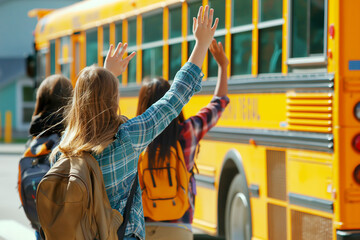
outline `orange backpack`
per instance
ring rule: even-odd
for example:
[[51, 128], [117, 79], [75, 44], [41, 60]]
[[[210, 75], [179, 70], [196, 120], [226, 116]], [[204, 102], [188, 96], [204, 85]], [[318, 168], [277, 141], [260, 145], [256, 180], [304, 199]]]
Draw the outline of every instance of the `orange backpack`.
[[[139, 181], [142, 192], [142, 197], [144, 213], [144, 216], [156, 221], [176, 220], [181, 218], [189, 208], [189, 182], [191, 174], [187, 171], [182, 149], [179, 142], [177, 142], [177, 149], [171, 147], [171, 153], [169, 158], [164, 163], [164, 165], [153, 169], [149, 168], [148, 154], [147, 150], [140, 154], [138, 166]], [[159, 149], [156, 154], [158, 158]]]

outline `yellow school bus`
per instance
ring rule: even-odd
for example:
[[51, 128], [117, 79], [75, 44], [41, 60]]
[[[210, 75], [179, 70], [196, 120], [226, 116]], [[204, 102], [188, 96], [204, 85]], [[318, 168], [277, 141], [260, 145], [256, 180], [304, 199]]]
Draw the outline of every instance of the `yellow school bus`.
[[[194, 38], [191, 31], [192, 19], [196, 14], [200, 5], [209, 5], [215, 9], [215, 15], [221, 19], [214, 38], [224, 43], [226, 53], [230, 61], [228, 70], [230, 103], [216, 127], [209, 132], [201, 143], [200, 151], [196, 160], [199, 171], [196, 175], [197, 187], [194, 226], [210, 234], [224, 236], [228, 239], [277, 240], [341, 240], [360, 239], [360, 13], [360, 0], [129, 0], [115, 0], [97, 1], [87, 0], [58, 10], [34, 9], [28, 14], [39, 19], [35, 32], [35, 43], [38, 81], [51, 74], [61, 73], [69, 77], [75, 83], [78, 72], [84, 67], [95, 63], [102, 66], [109, 45], [120, 41], [129, 43], [128, 52], [137, 51], [136, 59], [131, 61], [127, 71], [119, 78], [121, 99], [120, 104], [122, 113], [130, 117], [135, 117], [139, 87], [144, 76], [159, 75], [171, 80], [177, 71], [186, 61], [194, 45]], [[185, 108], [185, 117], [191, 116], [210, 101], [216, 84], [217, 68], [215, 60], [208, 53], [203, 65], [204, 80], [202, 91], [194, 97]]]

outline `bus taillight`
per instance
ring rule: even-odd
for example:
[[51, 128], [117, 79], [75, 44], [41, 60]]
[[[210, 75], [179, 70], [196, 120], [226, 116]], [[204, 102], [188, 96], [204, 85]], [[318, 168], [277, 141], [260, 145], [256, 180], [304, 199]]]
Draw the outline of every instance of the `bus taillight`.
[[359, 152], [360, 152], [360, 134], [359, 134], [355, 136], [353, 141], [353, 145], [355, 149]]

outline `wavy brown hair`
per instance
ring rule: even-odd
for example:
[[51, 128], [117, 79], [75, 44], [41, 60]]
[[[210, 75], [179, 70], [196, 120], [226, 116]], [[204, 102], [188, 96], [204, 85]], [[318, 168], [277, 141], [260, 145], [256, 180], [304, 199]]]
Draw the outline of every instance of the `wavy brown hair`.
[[120, 112], [119, 105], [119, 84], [117, 78], [109, 71], [103, 68], [95, 66], [91, 66], [83, 69], [80, 73], [74, 91], [73, 101], [68, 106], [65, 120], [67, 125], [63, 138], [59, 145], [58, 149], [53, 150], [53, 156], [59, 151], [68, 156], [75, 156], [80, 155], [84, 152], [92, 152], [99, 155], [110, 143], [114, 141], [114, 137], [120, 125], [125, 120], [117, 113]]
[[[155, 138], [152, 143], [149, 144], [147, 148], [149, 159], [149, 168], [155, 168], [159, 166], [162, 166], [166, 158], [170, 156], [170, 147], [178, 148], [176, 146], [180, 130], [179, 122], [184, 122], [184, 117], [182, 111], [178, 117], [173, 120], [165, 129], [162, 133]], [[165, 94], [170, 88], [169, 82], [159, 76], [154, 78], [145, 78], [142, 86], [139, 93], [139, 97], [137, 111], [137, 115], [139, 115], [146, 111], [149, 107], [165, 95]], [[159, 150], [159, 156], [156, 160], [156, 153], [158, 148]]]

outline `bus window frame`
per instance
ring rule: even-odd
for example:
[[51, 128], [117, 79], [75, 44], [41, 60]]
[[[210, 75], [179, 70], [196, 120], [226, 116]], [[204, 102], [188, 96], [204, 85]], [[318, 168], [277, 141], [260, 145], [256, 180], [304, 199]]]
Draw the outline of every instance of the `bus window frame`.
[[[291, 57], [292, 43], [292, 21], [293, 23], [292, 5], [294, 0], [290, 0], [289, 2], [288, 0], [288, 19], [287, 30], [288, 34], [287, 39], [288, 43], [287, 46], [287, 60], [286, 62], [288, 66], [295, 67], [318, 66], [326, 66], [327, 64], [327, 59], [328, 31], [327, 33], [328, 25], [328, 0], [324, 0], [324, 45], [323, 54], [310, 55], [306, 57]], [[309, 11], [309, 9], [306, 10]]]

